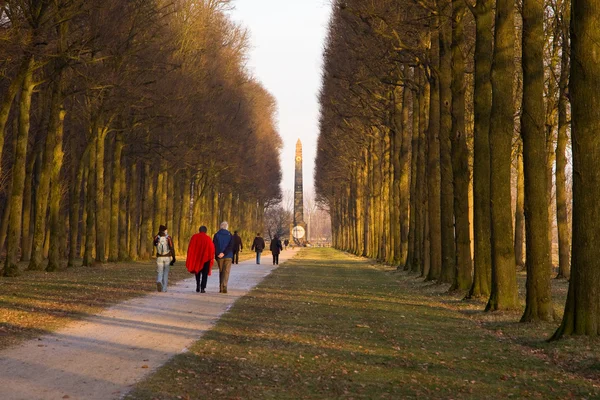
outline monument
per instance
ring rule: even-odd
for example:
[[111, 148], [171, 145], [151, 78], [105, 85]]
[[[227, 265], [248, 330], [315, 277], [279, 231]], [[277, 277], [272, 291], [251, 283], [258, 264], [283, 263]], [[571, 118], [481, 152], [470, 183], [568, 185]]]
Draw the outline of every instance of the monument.
[[302, 144], [299, 138], [296, 145], [295, 164], [295, 175], [294, 198], [294, 214], [293, 223], [291, 231], [291, 242], [303, 247], [306, 245], [308, 233], [307, 226], [303, 218], [303, 191], [302, 152]]

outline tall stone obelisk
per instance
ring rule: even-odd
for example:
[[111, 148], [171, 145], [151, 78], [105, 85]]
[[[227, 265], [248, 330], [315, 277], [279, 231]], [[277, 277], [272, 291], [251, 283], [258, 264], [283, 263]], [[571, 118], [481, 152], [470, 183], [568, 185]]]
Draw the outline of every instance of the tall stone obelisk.
[[303, 246], [306, 244], [307, 234], [307, 226], [303, 218], [303, 181], [302, 160], [303, 162], [302, 153], [302, 144], [299, 138], [296, 145], [295, 164], [295, 175], [294, 198], [294, 215], [293, 226], [291, 234], [293, 242], [299, 245]]

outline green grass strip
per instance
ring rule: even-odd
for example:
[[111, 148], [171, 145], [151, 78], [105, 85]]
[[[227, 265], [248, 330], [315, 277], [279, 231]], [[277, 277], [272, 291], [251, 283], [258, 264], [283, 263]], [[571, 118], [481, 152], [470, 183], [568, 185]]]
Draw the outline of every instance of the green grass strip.
[[397, 399], [412, 398], [445, 399], [535, 398], [546, 399], [581, 398], [598, 398], [600, 393], [593, 380], [563, 370], [527, 347], [495, 334], [468, 315], [446, 307], [435, 297], [412, 290], [404, 275], [372, 265], [366, 260], [348, 256], [332, 249], [307, 249], [266, 278], [257, 288], [237, 302], [204, 337], [192, 346], [189, 352], [178, 355], [148, 379], [140, 383], [126, 399]]

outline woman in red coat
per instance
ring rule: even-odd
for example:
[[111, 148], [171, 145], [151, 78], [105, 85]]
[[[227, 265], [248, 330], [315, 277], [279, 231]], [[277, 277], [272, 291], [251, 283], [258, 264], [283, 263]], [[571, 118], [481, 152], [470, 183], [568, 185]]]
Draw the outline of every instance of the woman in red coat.
[[215, 250], [214, 245], [211, 239], [207, 234], [207, 229], [205, 226], [201, 226], [198, 233], [192, 236], [189, 244], [187, 253], [186, 266], [189, 272], [195, 274], [197, 286], [196, 291], [197, 292], [205, 293], [207, 278], [211, 274], [215, 256]]

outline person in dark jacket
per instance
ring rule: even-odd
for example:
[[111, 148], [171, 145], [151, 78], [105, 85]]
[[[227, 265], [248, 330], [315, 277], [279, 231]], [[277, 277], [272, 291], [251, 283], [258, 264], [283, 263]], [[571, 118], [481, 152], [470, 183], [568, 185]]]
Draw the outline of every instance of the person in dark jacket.
[[252, 246], [251, 250], [255, 251], [256, 253], [256, 263], [260, 265], [261, 254], [262, 252], [265, 248], [266, 247], [264, 239], [260, 236], [262, 234], [258, 233], [254, 240]]
[[239, 236], [237, 231], [234, 231], [233, 238], [233, 258], [232, 263], [235, 264], [239, 264], [239, 254], [243, 249], [243, 245], [241, 237]]
[[216, 260], [219, 268], [220, 293], [227, 293], [227, 287], [233, 256], [233, 236], [228, 230], [228, 223], [224, 221], [220, 226], [221, 229], [214, 235], [213, 242], [215, 249]]
[[284, 249], [287, 250], [287, 248], [289, 245], [289, 241], [290, 240], [286, 239], [283, 244], [284, 244]]
[[270, 244], [270, 251], [272, 252], [273, 258], [273, 265], [278, 265], [279, 261], [279, 255], [283, 249], [282, 243], [276, 234], [272, 240]]

